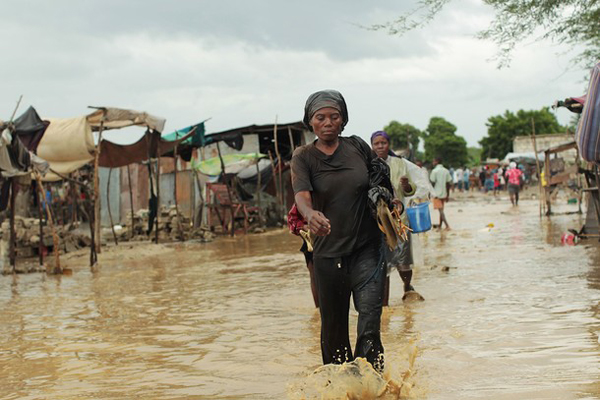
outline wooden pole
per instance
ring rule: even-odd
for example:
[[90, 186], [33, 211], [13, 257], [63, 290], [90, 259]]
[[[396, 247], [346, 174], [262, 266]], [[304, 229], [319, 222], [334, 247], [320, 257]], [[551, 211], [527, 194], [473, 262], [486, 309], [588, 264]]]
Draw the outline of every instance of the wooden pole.
[[17, 111], [19, 107], [21, 101], [23, 97], [23, 95], [21, 95], [18, 100], [15, 108], [13, 112], [9, 121], [12, 122]]
[[127, 168], [128, 180], [129, 192], [131, 212], [131, 223], [130, 240], [133, 239], [135, 226], [134, 225], [134, 210], [133, 195], [131, 179], [130, 168], [129, 164], [128, 163]]
[[275, 187], [276, 197], [276, 203], [277, 207], [276, 212], [277, 218], [279, 219], [280, 212], [279, 208], [282, 206], [279, 204], [280, 200], [278, 184], [277, 175], [275, 168], [275, 162], [271, 151], [268, 152], [268, 153], [271, 164], [272, 172], [272, 179]]
[[233, 204], [232, 205], [233, 199], [231, 193], [231, 189], [229, 185], [225, 180], [225, 166], [224, 162], [220, 148], [219, 142], [216, 143], [221, 169], [221, 175], [226, 186], [227, 191], [230, 202], [229, 206], [231, 219], [231, 230], [230, 234], [233, 238], [235, 229], [234, 217]]
[[179, 147], [176, 145], [174, 149], [174, 197], [176, 213], [177, 223], [177, 227], [180, 241], [184, 241], [184, 235], [181, 221], [179, 212], [177, 194], [177, 171], [178, 167], [177, 162], [178, 155], [177, 151]]
[[292, 132], [291, 127], [288, 126], [288, 132], [290, 143], [290, 147], [291, 153], [292, 155], [295, 150], [295, 144], [293, 139], [293, 135]]
[[155, 221], [155, 239], [157, 245], [159, 242], [159, 231], [158, 233], [159, 225], [159, 217], [161, 212], [160, 201], [160, 156], [158, 156], [157, 159], [157, 170], [156, 174], [157, 180], [156, 178], [157, 194], [157, 213]]
[[279, 188], [279, 201], [281, 208], [279, 211], [282, 215], [283, 218], [283, 214], [285, 212], [283, 188], [282, 173], [281, 157], [279, 149], [278, 138], [278, 134], [277, 115], [275, 118], [274, 133], [275, 151], [277, 159], [278, 178]]
[[69, 185], [71, 189], [70, 191], [71, 193], [71, 204], [72, 208], [71, 219], [71, 227], [75, 227], [77, 222], [78, 222], [78, 202], [77, 189], [76, 185], [69, 181]]
[[101, 146], [102, 136], [104, 125], [103, 119], [100, 123], [99, 131], [98, 142], [96, 149], [94, 163], [94, 209], [95, 231], [96, 229], [95, 236], [97, 240], [95, 244], [96, 250], [97, 253], [101, 253], [102, 238], [101, 237], [101, 217], [100, 194], [99, 164], [99, 159], [101, 150]]
[[256, 166], [257, 176], [257, 184], [256, 191], [257, 201], [259, 225], [263, 225], [262, 211], [261, 196], [262, 187], [261, 186], [261, 174], [259, 164], [260, 159], [259, 159], [257, 154]]
[[[53, 250], [55, 261], [54, 270], [51, 272], [54, 274], [62, 274], [63, 272], [60, 263], [59, 253], [60, 247], [60, 240], [55, 228], [53, 221], [52, 212], [48, 201], [45, 201], [46, 212], [47, 216], [48, 225], [50, 226], [53, 238]], [[42, 182], [39, 173], [35, 172], [35, 177], [38, 184], [38, 188], [43, 196], [44, 194], [44, 190]]]
[[545, 162], [544, 169], [546, 184], [544, 188], [544, 198], [546, 207], [545, 211], [545, 215], [550, 216], [551, 212], [551, 187], [550, 182], [551, 178], [550, 163], [550, 154], [545, 151]]
[[[40, 194], [39, 186], [36, 191], [37, 203], [38, 203], [39, 223], [39, 247], [38, 245], [39, 262], [41, 268], [44, 264], [44, 258], [43, 253], [44, 245], [43, 222], [42, 198]], [[36, 187], [40, 185], [36, 182]], [[44, 200], [45, 202], [45, 197]]]
[[16, 184], [14, 176], [13, 178], [9, 178], [10, 192], [10, 211], [9, 218], [10, 228], [9, 257], [12, 273], [16, 273], [16, 243], [15, 220], [15, 202], [16, 192], [15, 194]]
[[532, 128], [532, 132], [531, 137], [533, 145], [535, 155], [536, 165], [536, 170], [538, 175], [539, 197], [539, 216], [541, 217], [543, 212], [542, 209], [543, 198], [545, 198], [542, 183], [541, 169], [539, 164], [537, 148], [535, 133], [535, 125], [533, 117], [531, 120]]
[[197, 216], [197, 220], [195, 221], [194, 228], [196, 228], [202, 226], [203, 222], [204, 199], [202, 191], [204, 191], [203, 190], [199, 176], [197, 171], [194, 169], [193, 173], [194, 173], [196, 184], [198, 187], [199, 199], [199, 203]]
[[[10, 178], [10, 216], [9, 214], [10, 224], [9, 261], [12, 268], [12, 273], [15, 273], [16, 267], [16, 251], [15, 247], [16, 241], [16, 236], [14, 224], [15, 202], [15, 188], [16, 184], [14, 178]], [[18, 100], [14, 110], [9, 121], [12, 123], [21, 102], [23, 95], [21, 95]]]
[[109, 172], [107, 184], [107, 206], [111, 228], [111, 229], [115, 243], [115, 245], [118, 245], [118, 241], [116, 233], [114, 227], [114, 223], [110, 206], [110, 189], [111, 177], [113, 168], [109, 168]]

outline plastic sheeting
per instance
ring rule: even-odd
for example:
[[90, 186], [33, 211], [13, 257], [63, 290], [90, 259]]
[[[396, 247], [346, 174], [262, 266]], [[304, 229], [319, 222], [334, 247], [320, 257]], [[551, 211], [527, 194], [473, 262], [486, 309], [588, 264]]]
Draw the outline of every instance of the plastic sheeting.
[[[38, 156], [49, 162], [51, 169], [61, 174], [68, 174], [80, 168], [92, 160], [95, 149], [91, 128], [87, 121], [86, 117], [76, 117], [78, 118], [58, 119], [48, 119], [50, 123], [39, 144], [37, 151]], [[46, 181], [54, 181], [62, 179], [54, 173], [50, 173], [43, 179]]]
[[176, 141], [169, 141], [161, 139], [160, 132], [152, 131], [147, 131], [144, 136], [134, 143], [129, 145], [121, 145], [105, 140], [101, 141], [101, 147], [99, 161], [99, 166], [104, 167], [115, 168], [125, 166], [133, 163], [140, 162], [163, 155], [173, 150], [173, 148], [193, 134], [193, 133], [187, 135]]
[[[255, 165], [261, 157], [264, 159], [265, 155], [258, 153], [249, 153], [247, 154], [230, 154], [222, 156], [225, 167], [225, 173], [230, 174], [236, 174], [251, 165]], [[215, 176], [219, 175], [222, 171], [221, 162], [219, 157], [213, 157], [200, 162], [192, 158], [192, 167], [204, 175]]]
[[156, 131], [161, 132], [163, 131], [166, 120], [162, 118], [151, 115], [147, 113], [124, 109], [105, 107], [92, 107], [94, 108], [98, 108], [98, 110], [87, 116], [87, 120], [93, 131], [98, 131], [101, 125], [102, 125], [105, 130], [122, 128], [132, 126], [144, 126]]

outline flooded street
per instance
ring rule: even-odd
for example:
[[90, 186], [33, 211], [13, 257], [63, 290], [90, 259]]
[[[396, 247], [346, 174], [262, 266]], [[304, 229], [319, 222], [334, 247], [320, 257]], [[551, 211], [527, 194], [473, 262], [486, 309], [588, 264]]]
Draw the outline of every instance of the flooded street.
[[[92, 398], [97, 399], [269, 399], [302, 398], [308, 375], [321, 365], [319, 338], [320, 321], [310, 293], [309, 277], [300, 248], [301, 240], [281, 229], [263, 234], [218, 239], [213, 242], [133, 246], [126, 244], [102, 252], [98, 270], [92, 273], [87, 265], [87, 253], [63, 262], [73, 270], [73, 275], [60, 277], [37, 274], [0, 277], [0, 399]], [[537, 200], [523, 200], [518, 208], [512, 208], [506, 194], [496, 199], [477, 194], [448, 203], [447, 216], [453, 231], [421, 234], [422, 263], [415, 268], [414, 286], [427, 300], [422, 303], [403, 304], [400, 277], [393, 271], [390, 304], [384, 311], [382, 329], [389, 378], [399, 380], [409, 367], [411, 354], [416, 356], [408, 377], [410, 398], [440, 399], [600, 399], [600, 248], [594, 239], [571, 246], [561, 245], [560, 235], [570, 228], [580, 229], [584, 216], [563, 214], [539, 219]], [[351, 327], [356, 327], [356, 312], [351, 312]], [[556, 207], [558, 212], [576, 208]]]

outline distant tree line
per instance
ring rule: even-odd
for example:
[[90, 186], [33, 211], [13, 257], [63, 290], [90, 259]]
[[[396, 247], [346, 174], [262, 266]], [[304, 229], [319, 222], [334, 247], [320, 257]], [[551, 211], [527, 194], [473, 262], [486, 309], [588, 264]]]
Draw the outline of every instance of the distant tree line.
[[[481, 148], [469, 148], [465, 139], [461, 136], [456, 134], [457, 127], [442, 117], [437, 116], [431, 117], [427, 126], [423, 131], [410, 124], [393, 121], [383, 128], [391, 137], [391, 148], [395, 150], [409, 149], [413, 160], [420, 160], [427, 163], [438, 157], [442, 159], [445, 165], [453, 167], [478, 165], [487, 158], [495, 158], [502, 159], [512, 150], [513, 140], [516, 136], [531, 135], [534, 126], [537, 134], [556, 134], [569, 132], [569, 128], [561, 126], [554, 115], [546, 106], [540, 110], [520, 110], [515, 113], [507, 110], [503, 114], [489, 117], [486, 124], [487, 128], [487, 135], [478, 142]], [[424, 152], [419, 151], [419, 144], [422, 139]]]

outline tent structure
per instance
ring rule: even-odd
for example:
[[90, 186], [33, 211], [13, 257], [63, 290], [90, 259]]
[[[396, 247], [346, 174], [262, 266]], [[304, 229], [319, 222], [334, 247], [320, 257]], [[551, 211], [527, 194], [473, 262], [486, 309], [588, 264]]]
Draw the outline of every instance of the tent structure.
[[[93, 107], [97, 110], [86, 116], [62, 119], [47, 119], [50, 123], [42, 137], [37, 148], [38, 155], [48, 161], [52, 172], [45, 177], [44, 181], [55, 181], [61, 179], [60, 175], [66, 175], [80, 168], [93, 160], [95, 155], [96, 149], [92, 132], [122, 128], [132, 126], [146, 127], [149, 131], [160, 132], [164, 129], [165, 119], [153, 116], [145, 112], [139, 112], [131, 110], [107, 107]], [[130, 159], [129, 164], [138, 161], [140, 152], [130, 153], [130, 148], [100, 141], [100, 154], [102, 154], [103, 146], [109, 148], [108, 155], [103, 158], [109, 167], [111, 158], [119, 158], [123, 163], [123, 159]], [[120, 155], [118, 150], [122, 150]]]

